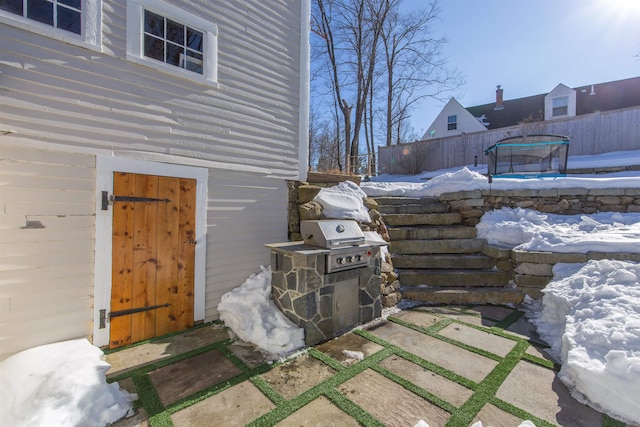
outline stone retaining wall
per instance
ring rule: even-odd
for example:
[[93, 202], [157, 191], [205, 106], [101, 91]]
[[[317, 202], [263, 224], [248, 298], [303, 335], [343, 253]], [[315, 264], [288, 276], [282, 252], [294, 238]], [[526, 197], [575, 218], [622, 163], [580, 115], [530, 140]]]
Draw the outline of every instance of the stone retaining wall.
[[[475, 226], [485, 212], [499, 209], [503, 207], [532, 209], [545, 213], [572, 215], [605, 212], [640, 213], [640, 188], [612, 189], [600, 189], [568, 188], [570, 189], [516, 190], [486, 190], [464, 191], [442, 194], [439, 199], [449, 207], [449, 212], [461, 214], [463, 225]], [[541, 291], [553, 277], [552, 267], [558, 263], [584, 263], [590, 260], [610, 259], [640, 262], [640, 253], [612, 253], [590, 252], [586, 254], [572, 253], [528, 252], [487, 244], [483, 249], [484, 254], [497, 259], [496, 265], [500, 270], [512, 272], [515, 285], [533, 298], [541, 298]]]
[[517, 208], [527, 208], [546, 213], [573, 215], [578, 214], [592, 214], [598, 212], [609, 212], [636, 213], [640, 212], [640, 188], [612, 189], [559, 188], [536, 190], [527, 189], [505, 190], [481, 190], [463, 191], [441, 194], [440, 201], [448, 205], [450, 212], [458, 212], [462, 216], [464, 225], [475, 226], [484, 213], [504, 207]]

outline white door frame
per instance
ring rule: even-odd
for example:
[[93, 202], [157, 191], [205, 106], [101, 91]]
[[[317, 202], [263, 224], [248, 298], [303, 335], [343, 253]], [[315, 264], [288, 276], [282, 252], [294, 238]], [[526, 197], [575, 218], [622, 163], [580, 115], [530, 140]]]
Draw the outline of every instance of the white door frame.
[[108, 210], [102, 210], [102, 192], [107, 191], [109, 195], [113, 195], [113, 172], [121, 172], [181, 178], [196, 179], [196, 233], [194, 287], [194, 321], [204, 320], [205, 316], [206, 235], [207, 190], [208, 184], [208, 169], [179, 165], [126, 159], [113, 157], [97, 156], [96, 161], [96, 213], [94, 298], [93, 319], [93, 345], [100, 347], [109, 345], [110, 323], [107, 316], [102, 326], [100, 319], [110, 312], [110, 308], [112, 277], [112, 232], [113, 210], [111, 204]]

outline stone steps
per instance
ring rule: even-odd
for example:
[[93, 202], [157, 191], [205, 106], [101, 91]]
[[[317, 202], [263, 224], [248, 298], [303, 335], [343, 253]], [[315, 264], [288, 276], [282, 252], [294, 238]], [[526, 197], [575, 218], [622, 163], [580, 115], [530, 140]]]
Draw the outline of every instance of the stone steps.
[[420, 286], [457, 287], [498, 287], [508, 285], [511, 278], [511, 274], [500, 270], [478, 269], [457, 270], [445, 269], [432, 269], [424, 268], [422, 269], [402, 269], [399, 275], [401, 286]]
[[495, 259], [485, 255], [473, 254], [438, 254], [416, 255], [415, 254], [401, 255], [396, 254], [392, 256], [392, 262], [394, 267], [398, 269], [468, 269], [476, 270], [481, 269], [492, 269], [496, 264]]
[[505, 288], [491, 288], [475, 287], [471, 288], [461, 287], [450, 288], [430, 287], [413, 287], [411, 288], [401, 288], [403, 298], [410, 300], [438, 304], [460, 305], [477, 304], [517, 304], [523, 301], [523, 293], [515, 289]]
[[421, 240], [444, 239], [474, 239], [477, 235], [477, 231], [475, 227], [459, 226], [454, 225], [450, 226], [430, 226], [400, 227], [390, 228], [387, 230], [392, 241], [409, 240]]
[[393, 265], [398, 274], [403, 298], [439, 304], [499, 304], [520, 302], [523, 297], [522, 292], [508, 287], [512, 276], [510, 272], [501, 270], [495, 267], [505, 268], [506, 261], [502, 252], [491, 249], [487, 244], [486, 240], [477, 238], [476, 227], [463, 225], [463, 219], [460, 213], [447, 213], [447, 205], [436, 198], [421, 199], [397, 197], [375, 198], [388, 229], [391, 242], [389, 248]]
[[487, 242], [483, 239], [477, 239], [444, 239], [422, 240], [409, 240], [391, 241], [390, 246], [390, 252], [393, 254], [461, 254], [480, 253]]

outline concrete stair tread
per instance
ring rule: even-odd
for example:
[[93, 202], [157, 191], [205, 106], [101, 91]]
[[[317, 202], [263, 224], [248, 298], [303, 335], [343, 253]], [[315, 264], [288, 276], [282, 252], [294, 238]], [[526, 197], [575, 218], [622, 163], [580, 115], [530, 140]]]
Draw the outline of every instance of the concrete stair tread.
[[391, 196], [379, 196], [373, 198], [379, 206], [399, 205], [412, 204], [425, 204], [440, 203], [439, 197], [423, 197], [419, 198], [413, 197]]
[[518, 304], [523, 300], [524, 295], [520, 290], [509, 288], [481, 287], [477, 288], [459, 287], [426, 287], [402, 287], [400, 290], [404, 299], [440, 304], [512, 304]]
[[467, 254], [450, 253], [446, 254], [393, 254], [391, 257], [394, 267], [398, 269], [410, 268], [447, 269], [457, 269], [466, 270], [471, 269], [475, 270], [480, 269], [492, 269], [495, 265], [495, 259], [486, 255], [474, 253]]
[[404, 240], [429, 240], [452, 239], [461, 239], [476, 238], [477, 232], [476, 227], [471, 227], [459, 225], [441, 226], [424, 226], [417, 225], [413, 226], [389, 226], [388, 231], [391, 239], [399, 241]]
[[507, 285], [512, 276], [508, 273], [500, 270], [476, 269], [461, 270], [457, 269], [398, 269], [400, 282], [402, 286], [416, 286], [420, 285], [454, 287], [499, 287]]
[[460, 225], [463, 219], [459, 213], [420, 213], [418, 214], [387, 214], [382, 216], [386, 224], [393, 226], [431, 225], [439, 226], [446, 225]]
[[455, 253], [460, 254], [479, 253], [486, 244], [486, 239], [471, 238], [469, 239], [439, 239], [431, 240], [427, 239], [421, 240], [405, 240], [395, 241], [392, 239], [390, 247], [390, 252], [394, 254], [450, 254]]

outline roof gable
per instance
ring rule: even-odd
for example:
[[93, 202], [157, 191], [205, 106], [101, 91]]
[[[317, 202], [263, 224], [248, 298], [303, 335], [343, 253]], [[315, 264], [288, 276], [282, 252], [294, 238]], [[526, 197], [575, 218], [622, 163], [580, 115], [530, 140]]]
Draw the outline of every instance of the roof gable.
[[[466, 132], [486, 131], [488, 129], [482, 124], [466, 109], [454, 98], [452, 97], [443, 108], [436, 118], [425, 133], [422, 139], [434, 138], [446, 136], [457, 135]], [[448, 120], [449, 116], [456, 116], [456, 130], [447, 130]]]
[[640, 105], [640, 77], [633, 78], [572, 88], [561, 83], [556, 86], [550, 93], [503, 101], [504, 109], [495, 110], [496, 102], [467, 108], [467, 111], [475, 117], [485, 115], [488, 129], [494, 129], [516, 125], [524, 121], [535, 120], [543, 120], [545, 112], [545, 99], [546, 95], [560, 96], [574, 92], [576, 99], [575, 111], [576, 116], [592, 113], [596, 111], [608, 111]]

